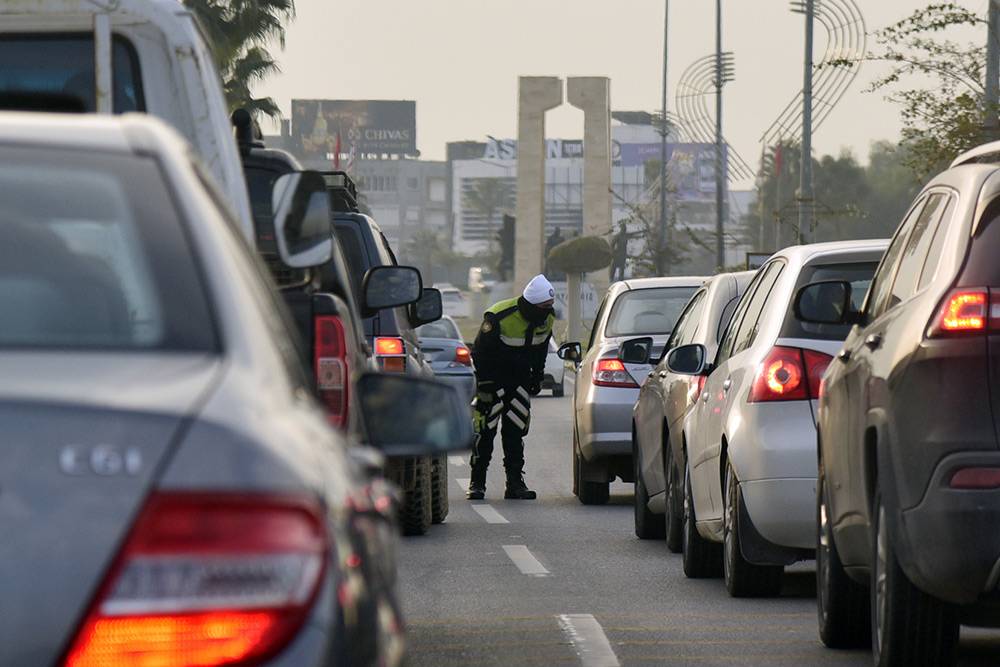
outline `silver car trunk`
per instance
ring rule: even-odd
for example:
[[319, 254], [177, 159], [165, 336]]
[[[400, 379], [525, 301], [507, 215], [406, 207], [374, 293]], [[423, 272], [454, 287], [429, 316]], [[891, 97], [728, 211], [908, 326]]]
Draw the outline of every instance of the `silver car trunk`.
[[221, 364], [206, 356], [128, 353], [100, 354], [36, 353], [1, 353], [0, 358], [0, 535], [0, 564], [0, 665], [51, 665], [60, 657], [78, 626], [181, 429], [211, 386]]

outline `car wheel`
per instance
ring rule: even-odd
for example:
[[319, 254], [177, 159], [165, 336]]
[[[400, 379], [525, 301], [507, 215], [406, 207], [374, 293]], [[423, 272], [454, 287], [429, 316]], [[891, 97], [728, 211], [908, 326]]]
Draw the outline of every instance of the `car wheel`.
[[634, 517], [635, 533], [638, 538], [646, 540], [665, 539], [665, 523], [661, 518], [648, 509], [649, 498], [642, 472], [639, 449], [635, 440], [635, 433], [633, 428], [633, 463], [635, 479], [634, 502]]
[[574, 427], [574, 432], [572, 446], [572, 461], [573, 483], [573, 495], [579, 497], [580, 466], [580, 458], [578, 452], [576, 433]]
[[404, 535], [411, 536], [423, 535], [428, 532], [433, 521], [432, 512], [432, 465], [430, 460], [417, 462], [416, 480], [413, 489], [405, 494], [403, 505], [400, 511], [400, 523]]
[[448, 464], [447, 457], [442, 456], [433, 460], [432, 465], [432, 523], [437, 524], [443, 523], [448, 515], [449, 511]]
[[552, 397], [564, 397], [564, 377], [558, 385], [554, 384], [552, 390]]
[[665, 489], [665, 500], [664, 531], [668, 550], [672, 553], [680, 553], [682, 549], [683, 533], [683, 500], [681, 496], [681, 484], [678, 478], [678, 470], [672, 454], [669, 438], [664, 432], [663, 450]]
[[707, 540], [700, 535], [697, 530], [690, 476], [690, 471], [686, 465], [684, 480], [683, 524], [682, 539], [682, 557], [684, 574], [689, 578], [704, 578], [717, 577], [722, 574], [722, 546]]
[[739, 519], [742, 506], [736, 477], [731, 465], [727, 463], [726, 478], [724, 525], [724, 576], [726, 587], [732, 597], [772, 597], [780, 594], [784, 567], [779, 565], [759, 565], [748, 562], [743, 556], [740, 544]]
[[819, 634], [822, 641], [828, 648], [861, 648], [870, 642], [871, 625], [868, 593], [863, 586], [851, 579], [844, 570], [833, 536], [824, 473], [821, 466], [817, 483], [817, 543], [816, 554], [817, 600]]
[[897, 562], [888, 529], [887, 516], [880, 489], [877, 484], [873, 506], [873, 549], [870, 590], [873, 650], [875, 664], [880, 667], [912, 665], [953, 665], [959, 635], [959, 625], [955, 608], [921, 591], [910, 582]]

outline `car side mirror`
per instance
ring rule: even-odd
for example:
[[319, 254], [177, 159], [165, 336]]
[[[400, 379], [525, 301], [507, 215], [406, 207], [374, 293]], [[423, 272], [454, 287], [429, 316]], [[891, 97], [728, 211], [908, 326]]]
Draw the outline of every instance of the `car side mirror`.
[[796, 318], [805, 323], [836, 325], [851, 324], [859, 321], [859, 314], [852, 306], [853, 289], [851, 283], [844, 281], [824, 281], [809, 284], [798, 290], [793, 305], [793, 310]]
[[330, 262], [333, 249], [333, 233], [330, 215], [330, 199], [323, 177], [316, 172], [305, 171], [285, 174], [276, 179], [272, 195], [276, 243], [283, 263], [292, 268], [311, 268]]
[[440, 320], [443, 315], [443, 307], [442, 294], [440, 290], [433, 288], [424, 288], [421, 298], [415, 303], [410, 305], [409, 319], [414, 326], [419, 326]]
[[389, 457], [414, 456], [434, 456], [471, 448], [474, 436], [469, 408], [455, 387], [438, 381], [394, 374], [368, 373], [360, 377], [357, 384], [357, 394], [368, 444]]
[[423, 286], [420, 272], [416, 268], [403, 266], [380, 266], [371, 268], [365, 275], [362, 284], [363, 304], [366, 316], [373, 315], [382, 309], [404, 306], [415, 303], [423, 296]]
[[561, 359], [578, 363], [582, 360], [582, 345], [578, 342], [572, 342], [561, 345], [557, 351], [557, 356]]
[[698, 344], [690, 344], [677, 347], [669, 352], [667, 358], [667, 369], [674, 374], [694, 376], [701, 375], [706, 371], [706, 360], [707, 352], [705, 346]]
[[623, 363], [634, 364], [649, 364], [653, 342], [652, 337], [643, 337], [624, 341], [619, 348], [619, 358]]

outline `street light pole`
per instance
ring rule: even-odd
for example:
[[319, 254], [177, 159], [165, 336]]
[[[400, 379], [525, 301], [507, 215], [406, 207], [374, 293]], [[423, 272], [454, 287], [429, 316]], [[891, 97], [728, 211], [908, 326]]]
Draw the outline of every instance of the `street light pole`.
[[988, 15], [988, 32], [985, 74], [984, 127], [984, 140], [993, 141], [1000, 138], [1000, 123], [997, 106], [1000, 95], [1000, 33], [1000, 0], [990, 0]]
[[722, 131], [722, 117], [723, 103], [722, 94], [723, 82], [722, 23], [722, 5], [721, 0], [716, 0], [716, 122], [716, 162], [715, 166], [716, 186], [716, 263], [717, 269], [721, 271], [725, 264], [724, 230], [725, 202], [724, 141]]
[[805, 26], [805, 39], [802, 129], [800, 180], [799, 194], [798, 243], [808, 243], [812, 232], [813, 218], [813, 178], [811, 157], [813, 88], [813, 50], [814, 0], [804, 0]]
[[660, 253], [661, 257], [668, 244], [667, 234], [668, 226], [667, 203], [667, 135], [668, 131], [667, 114], [668, 95], [667, 91], [668, 77], [668, 47], [669, 25], [669, 0], [665, 0], [662, 88], [661, 123], [660, 131], [661, 135], [660, 194], [659, 200], [660, 206], [659, 235]]

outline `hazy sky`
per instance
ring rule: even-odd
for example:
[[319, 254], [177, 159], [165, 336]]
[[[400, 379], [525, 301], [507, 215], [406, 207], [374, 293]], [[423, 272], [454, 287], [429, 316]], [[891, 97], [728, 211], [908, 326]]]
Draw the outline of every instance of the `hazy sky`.
[[[411, 99], [417, 102], [417, 142], [424, 158], [443, 159], [446, 141], [516, 136], [516, 96], [518, 75], [610, 76], [613, 108], [617, 110], [656, 109], [660, 103], [663, 0], [296, 0], [298, 16], [289, 29], [286, 49], [279, 56], [284, 73], [258, 89], [276, 98], [287, 115], [292, 98], [366, 99]], [[723, 48], [735, 52], [735, 82], [726, 87], [724, 119], [726, 138], [753, 165], [760, 155], [760, 135], [802, 86], [803, 18], [789, 11], [789, 0], [723, 0]], [[814, 135], [816, 154], [835, 153], [848, 146], [863, 161], [873, 140], [898, 138], [898, 108], [884, 101], [881, 95], [861, 92], [878, 70], [867, 64], [841, 104]], [[670, 16], [670, 107], [674, 109], [673, 88], [685, 66], [714, 50], [714, 3], [709, 0], [672, 0]], [[927, 0], [857, 0], [871, 32], [927, 4]], [[548, 113], [548, 136], [555, 138], [578, 138], [582, 133], [582, 112], [568, 105]], [[960, 0], [963, 6], [985, 13], [988, 0]], [[825, 34], [817, 29], [817, 58], [825, 45]]]

